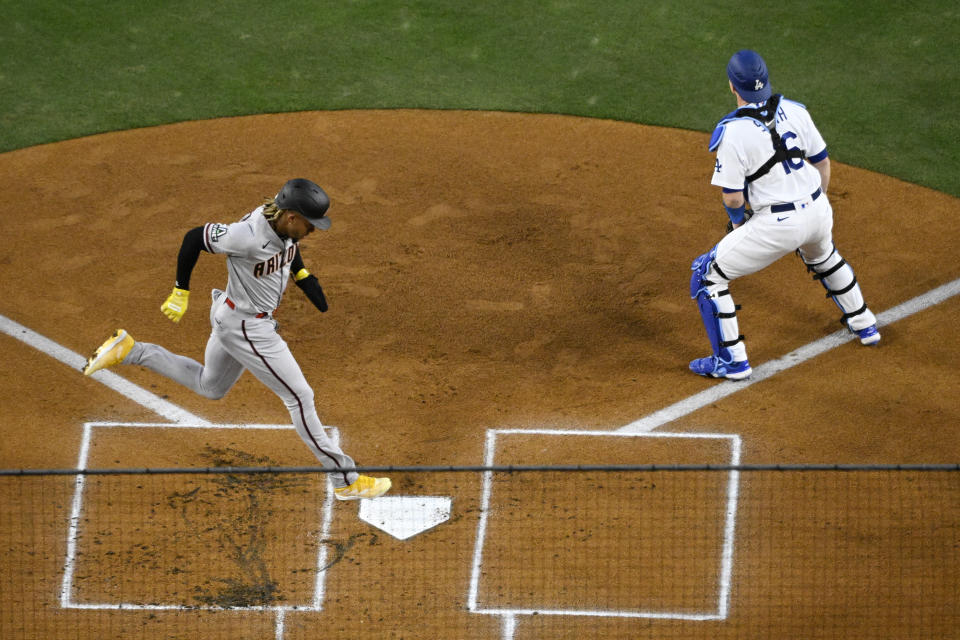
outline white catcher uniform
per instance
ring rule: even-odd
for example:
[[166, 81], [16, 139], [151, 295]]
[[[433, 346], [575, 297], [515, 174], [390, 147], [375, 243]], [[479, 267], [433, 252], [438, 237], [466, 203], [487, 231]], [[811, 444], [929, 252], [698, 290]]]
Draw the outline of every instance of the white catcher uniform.
[[[746, 223], [723, 238], [716, 247], [716, 259], [728, 281], [759, 271], [778, 259], [799, 249], [802, 258], [808, 266], [826, 261], [835, 251], [832, 238], [832, 207], [822, 190], [820, 173], [807, 162], [798, 159], [786, 161], [787, 167], [776, 165], [766, 175], [747, 185], [746, 197], [755, 215]], [[760, 123], [750, 118], [740, 118], [725, 123], [715, 147], [717, 155], [711, 184], [733, 190], [743, 190], [747, 176], [760, 167], [771, 155], [770, 135]], [[777, 130], [786, 145], [814, 151], [808, 155], [813, 161], [826, 155], [826, 145], [805, 108], [797, 102], [781, 100], [777, 113]], [[867, 310], [850, 321], [861, 328], [876, 323], [874, 316]], [[864, 303], [861, 296], [856, 308]]]
[[[203, 247], [206, 251], [227, 255], [228, 279], [226, 292], [214, 290], [210, 317], [212, 331], [207, 343], [203, 366], [190, 358], [174, 354], [160, 346], [138, 341], [123, 361], [124, 364], [139, 364], [176, 381], [206, 397], [216, 399], [223, 397], [246, 369], [282, 399], [289, 412], [297, 432], [325, 468], [353, 468], [356, 464], [326, 434], [315, 408], [313, 392], [288, 346], [278, 333], [273, 314], [280, 302], [290, 276], [290, 267], [299, 245], [289, 238], [281, 238], [262, 214], [262, 206], [232, 224], [209, 223], [203, 227]], [[353, 483], [357, 473], [330, 473], [334, 487], [344, 487]]]
[[[751, 373], [743, 338], [739, 333], [735, 305], [727, 287], [731, 281], [759, 271], [785, 255], [796, 251], [842, 312], [841, 322], [860, 337], [862, 344], [875, 344], [879, 339], [875, 316], [866, 305], [852, 269], [836, 250], [832, 238], [833, 210], [821, 185], [821, 173], [810, 163], [820, 163], [828, 157], [826, 144], [804, 105], [774, 95], [771, 99], [750, 103], [727, 116], [717, 127], [710, 142], [710, 150], [717, 153], [711, 182], [727, 193], [742, 191], [755, 214], [722, 239], [711, 252], [697, 258], [692, 265], [691, 296], [697, 300], [715, 355], [692, 361], [689, 368], [702, 375], [740, 379]], [[791, 155], [774, 163], [771, 130], [760, 120], [743, 113], [775, 105], [775, 132]], [[771, 163], [764, 175], [760, 168]]]

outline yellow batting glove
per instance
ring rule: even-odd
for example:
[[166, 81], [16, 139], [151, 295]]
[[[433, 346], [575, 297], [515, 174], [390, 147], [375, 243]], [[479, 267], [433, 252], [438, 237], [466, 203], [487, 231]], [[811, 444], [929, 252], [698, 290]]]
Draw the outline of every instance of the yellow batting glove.
[[310, 276], [310, 272], [305, 268], [301, 268], [294, 276], [294, 280], [298, 282]]
[[187, 310], [188, 306], [189, 290], [182, 289], [175, 287], [170, 295], [166, 300], [161, 307], [162, 313], [168, 317], [173, 323], [178, 323]]

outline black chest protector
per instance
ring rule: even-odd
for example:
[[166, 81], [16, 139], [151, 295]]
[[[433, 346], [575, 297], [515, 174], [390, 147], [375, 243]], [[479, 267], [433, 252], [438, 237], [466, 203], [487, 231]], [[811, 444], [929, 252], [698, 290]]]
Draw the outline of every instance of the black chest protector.
[[747, 117], [761, 122], [767, 129], [770, 135], [774, 150], [774, 155], [767, 160], [757, 171], [746, 177], [746, 182], [750, 183], [765, 175], [778, 163], [791, 158], [805, 159], [805, 152], [800, 148], [787, 149], [776, 129], [776, 114], [782, 94], [774, 94], [763, 107], [742, 107], [734, 113], [734, 117]]

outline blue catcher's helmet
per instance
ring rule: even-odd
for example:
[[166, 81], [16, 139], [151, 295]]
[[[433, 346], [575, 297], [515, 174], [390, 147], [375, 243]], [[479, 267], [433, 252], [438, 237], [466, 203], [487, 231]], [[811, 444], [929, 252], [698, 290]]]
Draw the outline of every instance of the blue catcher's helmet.
[[770, 98], [771, 92], [767, 67], [765, 61], [756, 51], [745, 49], [737, 52], [732, 56], [727, 66], [727, 75], [737, 93], [745, 100], [750, 103], [758, 103], [763, 102]]

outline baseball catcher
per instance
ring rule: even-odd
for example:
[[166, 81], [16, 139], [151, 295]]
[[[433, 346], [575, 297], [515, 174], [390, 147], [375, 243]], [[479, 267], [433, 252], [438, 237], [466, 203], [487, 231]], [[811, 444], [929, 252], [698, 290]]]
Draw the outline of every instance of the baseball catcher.
[[729, 218], [728, 232], [714, 248], [693, 260], [689, 295], [696, 301], [713, 354], [690, 361], [689, 368], [699, 375], [737, 380], [749, 377], [752, 372], [738, 325], [737, 310], [728, 286], [734, 280], [761, 270], [788, 253], [796, 252], [843, 313], [840, 320], [865, 345], [877, 345], [881, 339], [876, 318], [865, 303], [853, 269], [839, 254], [832, 239], [833, 213], [827, 194], [830, 177], [830, 164], [826, 144], [804, 105], [772, 93], [766, 63], [756, 51], [742, 49], [732, 56], [727, 66], [728, 86], [739, 107], [721, 120], [710, 139], [709, 150], [717, 153], [711, 183], [721, 188], [723, 204]]

